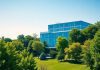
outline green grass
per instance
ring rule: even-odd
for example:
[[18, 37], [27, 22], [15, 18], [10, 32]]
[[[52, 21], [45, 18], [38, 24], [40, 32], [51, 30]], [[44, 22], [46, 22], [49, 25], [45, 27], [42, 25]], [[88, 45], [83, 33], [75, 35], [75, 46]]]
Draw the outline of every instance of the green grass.
[[[42, 70], [40, 69], [41, 67], [42, 69], [43, 70], [90, 70], [85, 66], [87, 65], [78, 64], [74, 64], [66, 62], [59, 62], [55, 59], [44, 60], [40, 60], [36, 58], [35, 61], [36, 59], [38, 70]], [[43, 68], [44, 68], [45, 69], [43, 69]]]

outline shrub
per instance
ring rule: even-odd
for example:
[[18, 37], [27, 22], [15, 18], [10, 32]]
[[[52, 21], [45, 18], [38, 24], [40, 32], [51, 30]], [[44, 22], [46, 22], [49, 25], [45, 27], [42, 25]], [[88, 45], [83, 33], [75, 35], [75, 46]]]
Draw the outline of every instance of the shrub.
[[57, 59], [61, 61], [63, 60], [65, 55], [63, 53], [59, 52], [57, 56]]
[[68, 57], [69, 58], [73, 59], [77, 62], [80, 61], [81, 57], [82, 59], [82, 45], [81, 47], [80, 43], [73, 43], [73, 44], [68, 46], [70, 47], [66, 49], [65, 52], [67, 53]]
[[50, 50], [50, 56], [53, 58], [55, 58], [57, 54], [57, 52], [53, 50]]
[[40, 60], [45, 60], [46, 59], [46, 55], [43, 51], [40, 55]]

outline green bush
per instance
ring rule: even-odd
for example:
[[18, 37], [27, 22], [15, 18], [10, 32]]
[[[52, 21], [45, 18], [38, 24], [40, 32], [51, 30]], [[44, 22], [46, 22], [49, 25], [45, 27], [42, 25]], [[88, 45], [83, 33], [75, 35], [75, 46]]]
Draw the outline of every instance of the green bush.
[[57, 52], [53, 50], [50, 50], [50, 56], [53, 58], [55, 58], [57, 54]]
[[43, 51], [40, 55], [40, 60], [45, 60], [46, 59], [46, 55]]
[[62, 61], [64, 59], [65, 55], [63, 53], [59, 52], [57, 56], [57, 60], [58, 60]]

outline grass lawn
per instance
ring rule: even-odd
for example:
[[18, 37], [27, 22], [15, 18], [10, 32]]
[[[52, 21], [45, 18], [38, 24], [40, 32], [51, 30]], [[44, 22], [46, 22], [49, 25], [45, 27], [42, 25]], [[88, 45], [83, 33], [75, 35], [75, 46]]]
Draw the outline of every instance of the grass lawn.
[[[36, 58], [34, 59], [36, 60], [37, 64], [38, 65], [38, 68], [45, 68], [45, 70], [90, 70], [87, 68], [86, 65], [82, 65], [82, 64], [72, 64], [72, 63], [68, 63], [68, 62], [59, 62], [56, 59], [49, 59], [49, 60], [40, 60]], [[37, 69], [40, 70], [40, 69]], [[44, 70], [44, 69], [43, 70]]]

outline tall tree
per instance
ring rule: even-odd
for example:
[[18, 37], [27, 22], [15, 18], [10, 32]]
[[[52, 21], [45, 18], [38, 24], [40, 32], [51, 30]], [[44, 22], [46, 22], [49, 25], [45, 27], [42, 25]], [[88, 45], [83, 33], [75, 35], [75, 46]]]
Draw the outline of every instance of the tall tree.
[[69, 48], [65, 50], [67, 53], [69, 58], [73, 59], [77, 62], [79, 62], [82, 57], [82, 45], [81, 47], [80, 43], [74, 43], [71, 45], [69, 45]]
[[77, 29], [72, 29], [74, 30], [70, 31], [69, 35], [69, 39], [70, 43], [75, 43], [76, 42], [83, 43], [85, 41], [85, 37], [81, 31]]
[[34, 41], [32, 44], [32, 49], [37, 56], [39, 56], [43, 51], [44, 53], [44, 46], [41, 42], [37, 41]]
[[7, 42], [12, 42], [12, 39], [8, 38], [4, 38], [4, 41]]
[[91, 39], [93, 39], [95, 34], [98, 30], [98, 28], [94, 25], [90, 25], [90, 26], [82, 30], [82, 33], [86, 36], [83, 38], [86, 38], [86, 40]]
[[56, 48], [57, 50], [63, 53], [64, 53], [64, 50], [67, 46], [68, 48], [68, 42], [66, 38], [62, 37], [58, 37], [57, 39]]

